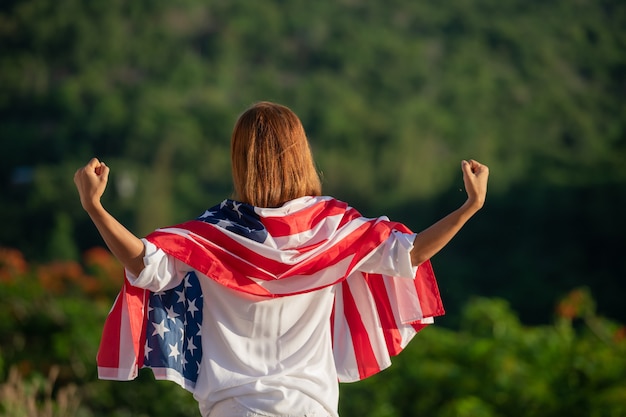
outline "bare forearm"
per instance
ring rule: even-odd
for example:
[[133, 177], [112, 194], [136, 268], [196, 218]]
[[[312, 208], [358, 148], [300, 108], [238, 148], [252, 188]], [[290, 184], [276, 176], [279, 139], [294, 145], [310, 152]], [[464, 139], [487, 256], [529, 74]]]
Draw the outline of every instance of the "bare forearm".
[[451, 213], [416, 236], [411, 254], [412, 265], [417, 266], [433, 256], [441, 250], [460, 230], [464, 225], [476, 212], [482, 208], [486, 197], [489, 168], [484, 165], [474, 160], [464, 161], [462, 163], [463, 180], [468, 197], [467, 201], [458, 209]]
[[413, 248], [411, 252], [411, 260], [413, 265], [417, 266], [429, 259], [441, 250], [444, 246], [448, 244], [464, 225], [480, 208], [469, 203], [465, 204], [423, 231], [416, 235]]
[[123, 265], [127, 269], [136, 276], [144, 269], [143, 259], [145, 250], [143, 242], [122, 225], [101, 206], [97, 206], [91, 208], [87, 211], [92, 220], [109, 249], [113, 254]]
[[81, 204], [91, 218], [113, 255], [133, 274], [138, 275], [144, 268], [143, 259], [145, 250], [142, 241], [134, 235], [105, 210], [100, 201], [106, 187], [110, 170], [107, 165], [96, 158], [92, 158], [83, 168], [79, 168], [74, 175], [74, 179], [80, 198]]

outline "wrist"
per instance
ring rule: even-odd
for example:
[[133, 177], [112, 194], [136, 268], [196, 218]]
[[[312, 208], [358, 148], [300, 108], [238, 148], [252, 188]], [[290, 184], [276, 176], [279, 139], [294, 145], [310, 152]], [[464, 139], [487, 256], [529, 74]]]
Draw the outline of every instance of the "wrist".
[[467, 199], [463, 205], [461, 206], [462, 210], [466, 212], [471, 216], [475, 214], [477, 212], [483, 207], [484, 203], [484, 201], [480, 201], [475, 199]]
[[86, 212], [91, 216], [98, 215], [104, 212], [104, 208], [99, 200], [95, 200], [97, 201], [93, 201], [83, 202], [83, 207]]

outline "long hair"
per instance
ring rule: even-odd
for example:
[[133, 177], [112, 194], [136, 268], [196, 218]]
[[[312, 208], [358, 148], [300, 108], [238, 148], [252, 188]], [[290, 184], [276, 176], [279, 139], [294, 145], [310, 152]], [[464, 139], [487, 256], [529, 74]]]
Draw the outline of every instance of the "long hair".
[[234, 198], [242, 202], [261, 207], [278, 207], [290, 200], [307, 195], [314, 196], [321, 196], [321, 181], [315, 166], [308, 141], [301, 122], [295, 113], [285, 106], [269, 102], [259, 102], [244, 112], [236, 122], [231, 138], [231, 161], [235, 195]]

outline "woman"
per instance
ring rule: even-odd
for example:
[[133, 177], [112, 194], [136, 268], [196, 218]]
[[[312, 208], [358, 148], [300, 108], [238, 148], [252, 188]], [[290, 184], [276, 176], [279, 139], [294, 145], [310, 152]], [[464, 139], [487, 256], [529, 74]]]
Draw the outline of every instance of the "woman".
[[419, 234], [385, 218], [367, 219], [343, 202], [324, 196], [301, 121], [288, 107], [262, 101], [244, 112], [237, 121], [231, 139], [231, 158], [235, 195], [191, 221], [159, 230], [139, 240], [104, 209], [100, 201], [107, 183], [109, 168], [96, 158], [77, 171], [74, 178], [82, 204], [112, 252], [126, 269], [125, 285], [105, 325], [98, 361], [100, 378], [133, 379], [140, 367], [150, 367], [157, 378], [173, 380], [195, 394], [202, 416], [337, 416], [338, 381], [357, 381], [390, 365], [390, 357], [400, 352], [416, 332], [444, 312], [429, 261], [484, 204], [489, 168], [473, 160], [461, 162], [467, 198], [462, 206]]

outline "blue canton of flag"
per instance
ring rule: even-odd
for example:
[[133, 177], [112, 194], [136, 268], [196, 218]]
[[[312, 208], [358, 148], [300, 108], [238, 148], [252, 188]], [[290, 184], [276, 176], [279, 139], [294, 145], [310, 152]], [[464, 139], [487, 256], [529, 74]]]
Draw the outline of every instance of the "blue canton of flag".
[[205, 211], [197, 220], [217, 225], [236, 234], [243, 236], [260, 243], [266, 240], [268, 233], [260, 219], [260, 217], [255, 211], [253, 206], [235, 201], [230, 199], [225, 199], [222, 203], [211, 208]]
[[201, 287], [196, 272], [190, 271], [184, 278], [180, 285], [170, 290], [151, 294], [149, 301], [144, 366], [152, 368], [155, 375], [168, 376], [179, 380], [182, 385], [194, 389], [198, 376], [202, 354], [201, 331], [203, 312], [203, 303]]

